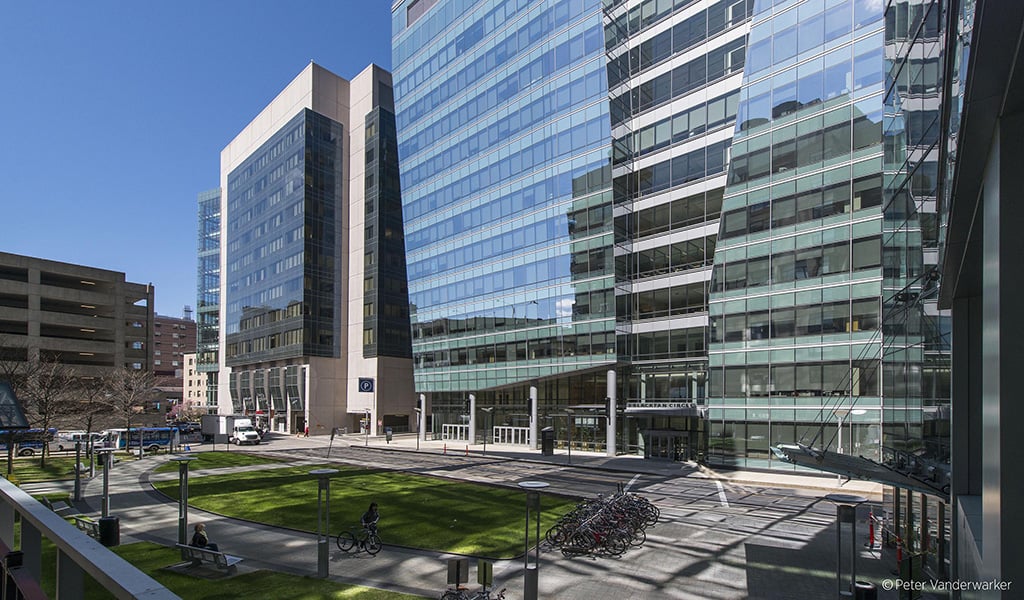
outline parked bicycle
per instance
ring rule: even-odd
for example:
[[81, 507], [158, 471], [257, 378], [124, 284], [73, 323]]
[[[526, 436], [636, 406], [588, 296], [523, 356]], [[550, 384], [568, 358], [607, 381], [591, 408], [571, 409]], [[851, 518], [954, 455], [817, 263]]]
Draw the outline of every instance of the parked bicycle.
[[[375, 555], [381, 550], [383, 545], [381, 540], [377, 533], [376, 527], [360, 528], [354, 527], [338, 534], [336, 541], [338, 548], [344, 552], [348, 552], [354, 549], [356, 552], [365, 551], [371, 555]], [[358, 528], [359, 533], [356, 532]]]
[[465, 588], [460, 588], [449, 589], [444, 592], [439, 600], [505, 600], [505, 587], [495, 594], [491, 588], [482, 588], [474, 592]]

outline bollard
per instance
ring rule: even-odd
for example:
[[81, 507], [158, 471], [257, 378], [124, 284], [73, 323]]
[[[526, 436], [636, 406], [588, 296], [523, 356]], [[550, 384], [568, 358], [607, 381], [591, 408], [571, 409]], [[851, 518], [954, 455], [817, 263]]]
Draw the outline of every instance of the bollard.
[[868, 547], [873, 550], [875, 543], [875, 521], [873, 515], [873, 511], [869, 511], [868, 524], [869, 524], [868, 533]]
[[465, 449], [465, 456], [468, 457], [469, 455], [468, 444]]
[[446, 442], [443, 446], [443, 454], [446, 455], [447, 453], [447, 447]]

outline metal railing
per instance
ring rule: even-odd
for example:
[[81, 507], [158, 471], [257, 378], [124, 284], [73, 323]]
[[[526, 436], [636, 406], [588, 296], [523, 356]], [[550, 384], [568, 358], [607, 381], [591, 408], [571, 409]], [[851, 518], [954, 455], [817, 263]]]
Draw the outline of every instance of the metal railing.
[[[3, 557], [5, 587], [15, 582], [20, 592], [18, 597], [36, 598], [42, 576], [42, 541], [44, 537], [56, 547], [56, 599], [61, 600], [81, 600], [84, 596], [83, 586], [86, 573], [116, 598], [127, 599], [144, 598], [148, 600], [180, 599], [177, 595], [68, 522], [8, 480], [0, 478], [0, 551], [4, 552]], [[15, 546], [16, 517], [20, 517], [20, 553], [11, 551]]]

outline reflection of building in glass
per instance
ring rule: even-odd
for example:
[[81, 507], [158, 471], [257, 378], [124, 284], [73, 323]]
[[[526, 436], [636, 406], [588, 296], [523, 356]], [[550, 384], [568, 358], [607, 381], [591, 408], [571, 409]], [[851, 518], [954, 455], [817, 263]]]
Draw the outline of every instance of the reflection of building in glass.
[[[335, 427], [355, 429], [367, 409], [374, 420], [399, 430], [409, 428], [412, 397], [407, 328], [402, 228], [397, 218], [398, 190], [391, 110], [393, 103], [389, 74], [372, 65], [349, 83], [312, 63], [222, 152], [220, 358], [222, 363], [220, 411], [251, 414], [276, 431], [327, 434]], [[376, 394], [363, 394], [356, 389], [359, 377], [377, 379]], [[381, 331], [392, 334], [388, 342], [378, 342]]]
[[494, 423], [508, 428], [554, 425], [559, 441], [569, 441], [567, 406], [587, 406], [573, 415], [575, 441], [608, 451], [606, 396], [618, 399], [616, 438], [619, 449], [674, 459], [692, 456], [703, 432], [700, 408], [705, 392], [706, 283], [709, 278], [728, 147], [737, 107], [749, 2], [641, 2], [477, 3], [420, 1], [393, 3], [393, 36], [403, 193], [408, 244], [416, 387], [430, 401], [434, 433], [444, 434], [446, 425], [476, 425], [467, 397], [484, 406], [495, 405]]
[[882, 344], [882, 241], [883, 229], [882, 124], [884, 87], [883, 54], [884, 24], [879, 3], [861, 1], [833, 2], [809, 1], [798, 3], [755, 2], [731, 161], [711, 287], [709, 438], [708, 458], [712, 463], [785, 468], [769, 447], [794, 441], [878, 460], [881, 456], [884, 399], [880, 364]]
[[221, 189], [214, 189], [198, 194], [198, 231], [197, 314], [196, 318], [197, 338], [195, 369], [206, 377], [202, 388], [205, 397], [203, 402], [194, 404], [203, 406], [202, 411], [216, 411], [219, 367], [218, 353], [219, 339], [220, 281], [220, 236], [221, 232], [220, 209]]

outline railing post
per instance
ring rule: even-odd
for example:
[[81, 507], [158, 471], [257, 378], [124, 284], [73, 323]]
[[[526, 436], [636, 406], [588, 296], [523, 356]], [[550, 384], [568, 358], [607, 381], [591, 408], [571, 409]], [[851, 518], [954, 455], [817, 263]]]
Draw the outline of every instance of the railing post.
[[8, 548], [14, 548], [14, 535], [15, 511], [12, 505], [6, 502], [0, 502], [0, 541]]
[[41, 581], [41, 562], [42, 538], [41, 533], [38, 528], [29, 521], [22, 519], [21, 524], [21, 550], [24, 554], [23, 561], [23, 566], [35, 581]]
[[56, 568], [57, 573], [56, 600], [82, 600], [83, 596], [83, 588], [84, 572], [82, 568], [64, 552], [58, 549]]

